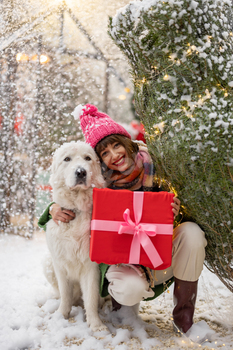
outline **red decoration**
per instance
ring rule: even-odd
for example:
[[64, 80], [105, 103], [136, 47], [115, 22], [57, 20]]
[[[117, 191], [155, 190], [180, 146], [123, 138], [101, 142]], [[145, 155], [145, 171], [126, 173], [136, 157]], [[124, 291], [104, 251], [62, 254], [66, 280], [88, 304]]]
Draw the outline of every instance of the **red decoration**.
[[17, 135], [21, 135], [22, 133], [22, 129], [24, 118], [23, 114], [20, 112], [18, 112], [16, 116], [14, 125], [14, 129]]
[[123, 263], [141, 264], [141, 265], [160, 270], [167, 268], [171, 265], [172, 251], [173, 215], [171, 203], [173, 202], [174, 194], [166, 192], [134, 192], [127, 190], [121, 190], [99, 189], [94, 188], [93, 193], [93, 210], [91, 227], [90, 256], [91, 260], [100, 263], [112, 264]]
[[137, 131], [136, 132], [135, 139], [139, 141], [144, 141], [142, 142], [146, 143], [145, 136], [144, 138], [145, 130], [143, 124], [137, 121], [132, 121], [131, 124], [132, 128]]
[[[23, 128], [24, 117], [22, 113], [20, 112], [18, 112], [15, 118], [14, 125], [14, 130], [18, 136], [22, 134], [23, 129], [22, 126]], [[2, 129], [3, 118], [0, 114], [0, 129]]]

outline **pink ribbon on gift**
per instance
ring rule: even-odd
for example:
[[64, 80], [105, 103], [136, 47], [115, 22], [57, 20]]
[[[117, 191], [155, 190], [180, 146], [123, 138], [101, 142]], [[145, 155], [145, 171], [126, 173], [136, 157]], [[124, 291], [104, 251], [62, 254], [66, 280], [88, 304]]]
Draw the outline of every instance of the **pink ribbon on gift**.
[[139, 264], [140, 258], [140, 252], [141, 246], [143, 247], [152, 264], [155, 268], [161, 265], [163, 262], [157, 250], [154, 246], [150, 238], [158, 234], [168, 234], [172, 235], [173, 229], [173, 224], [163, 224], [143, 223], [139, 222], [141, 221], [144, 197], [144, 192], [137, 191], [133, 193], [133, 208], [134, 212], [135, 222], [132, 221], [130, 217], [130, 210], [126, 209], [123, 214], [123, 219], [126, 221], [97, 220], [95, 219], [91, 221], [91, 230], [98, 230], [116, 232], [116, 231], [120, 234], [132, 234], [133, 237], [130, 250], [129, 261], [130, 264]]

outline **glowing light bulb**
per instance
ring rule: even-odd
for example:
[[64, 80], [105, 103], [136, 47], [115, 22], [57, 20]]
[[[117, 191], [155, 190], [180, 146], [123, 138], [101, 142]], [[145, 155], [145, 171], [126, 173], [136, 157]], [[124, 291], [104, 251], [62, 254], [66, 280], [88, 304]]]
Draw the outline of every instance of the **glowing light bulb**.
[[49, 62], [50, 60], [48, 56], [44, 54], [43, 54], [41, 55], [40, 56], [40, 62], [41, 64], [45, 64]]
[[16, 56], [17, 63], [18, 62], [25, 62], [29, 61], [29, 56], [27, 54], [23, 53], [18, 53]]

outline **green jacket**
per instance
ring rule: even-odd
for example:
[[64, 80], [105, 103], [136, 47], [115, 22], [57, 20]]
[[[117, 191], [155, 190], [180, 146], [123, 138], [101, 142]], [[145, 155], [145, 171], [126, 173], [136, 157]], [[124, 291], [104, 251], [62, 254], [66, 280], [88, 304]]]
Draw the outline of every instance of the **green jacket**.
[[49, 212], [50, 206], [55, 203], [53, 202], [48, 205], [48, 206], [44, 211], [40, 217], [38, 221], [38, 226], [44, 230], [45, 232], [46, 230], [46, 225], [49, 220], [53, 218], [52, 217], [50, 213]]
[[[100, 293], [101, 297], [105, 297], [109, 294], [108, 291], [108, 285], [109, 283], [105, 276], [108, 269], [110, 265], [109, 265], [103, 263], [99, 264], [100, 274]], [[157, 285], [153, 288], [152, 288], [155, 293], [156, 294], [152, 297], [145, 300], [147, 301], [152, 300], [156, 298], [160, 295], [167, 290], [174, 281], [174, 277], [169, 280], [159, 285]], [[55, 202], [51, 202], [42, 214], [38, 222], [38, 226], [46, 231], [46, 225], [48, 221], [52, 218], [49, 212], [50, 206]]]

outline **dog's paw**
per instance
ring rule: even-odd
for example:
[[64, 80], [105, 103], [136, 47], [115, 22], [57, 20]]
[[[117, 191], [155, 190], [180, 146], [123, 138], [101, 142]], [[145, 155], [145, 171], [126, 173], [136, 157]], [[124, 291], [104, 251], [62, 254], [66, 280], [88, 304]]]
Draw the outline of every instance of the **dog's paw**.
[[69, 318], [70, 310], [68, 310], [68, 309], [61, 306], [58, 308], [58, 312], [60, 312], [66, 320], [67, 319]]
[[94, 332], [100, 332], [104, 331], [109, 333], [109, 331], [108, 327], [101, 322], [101, 325], [90, 325], [91, 330]]
[[90, 325], [91, 330], [94, 332], [106, 331], [109, 332], [109, 331], [106, 325], [103, 324], [99, 317], [92, 317], [91, 320], [87, 321], [88, 325], [89, 327]]

